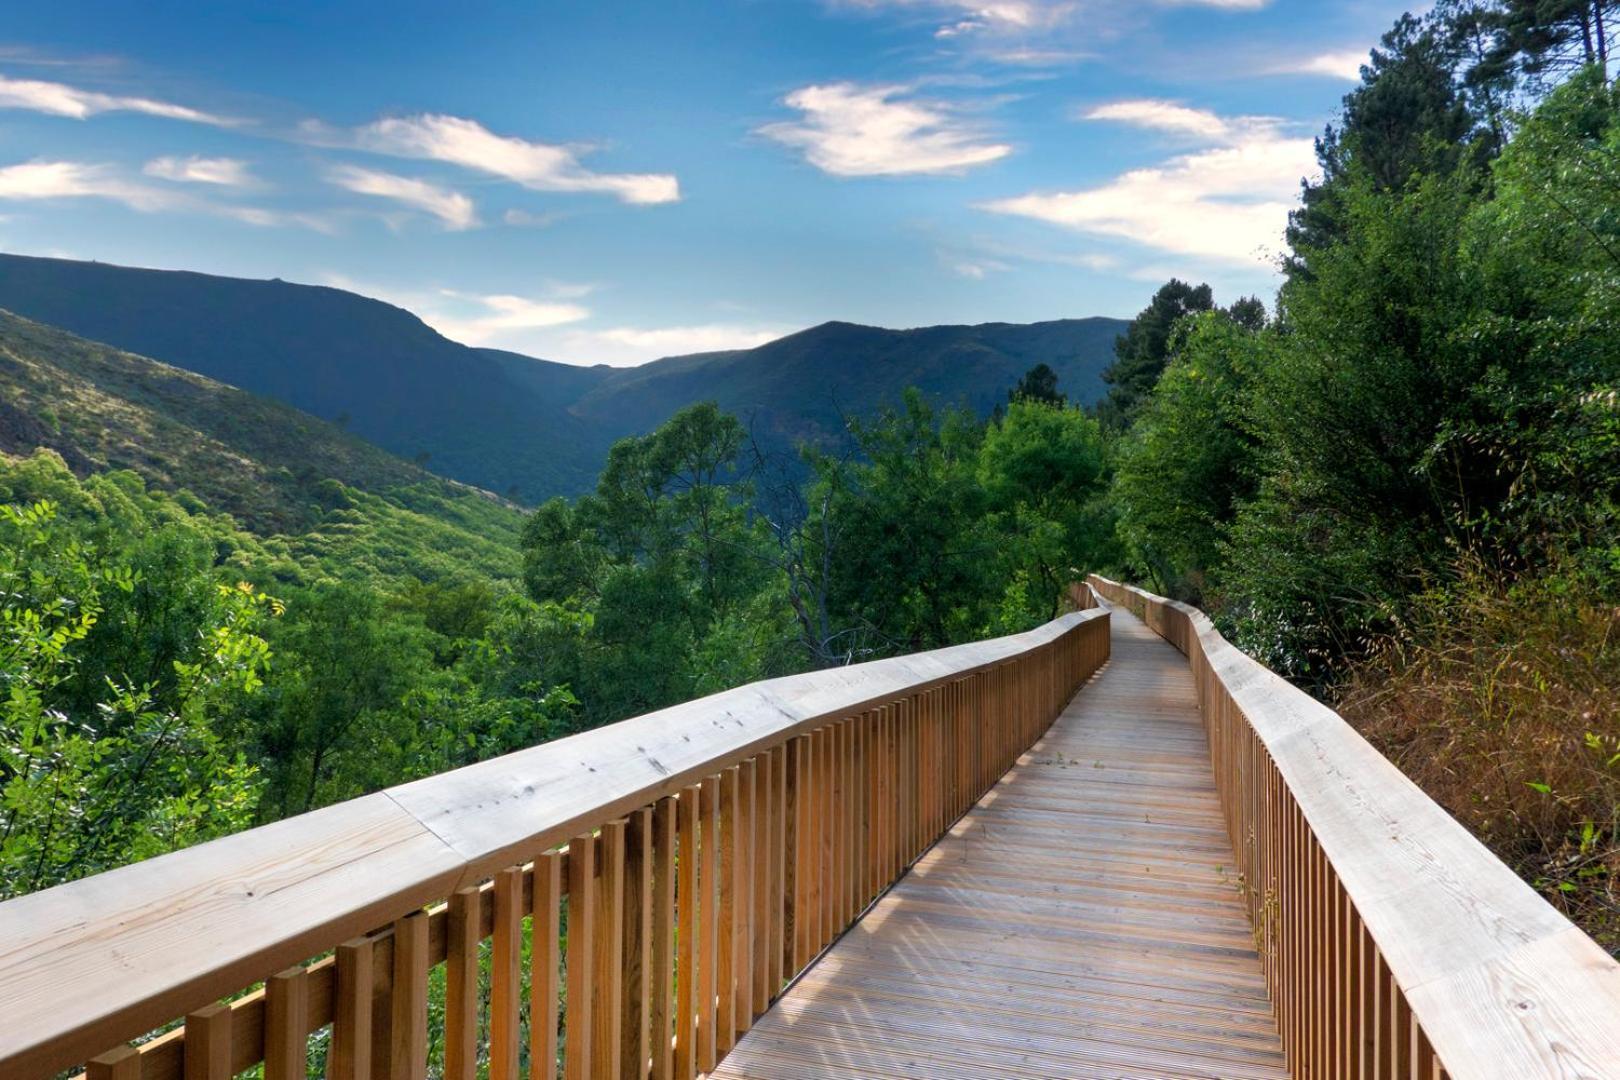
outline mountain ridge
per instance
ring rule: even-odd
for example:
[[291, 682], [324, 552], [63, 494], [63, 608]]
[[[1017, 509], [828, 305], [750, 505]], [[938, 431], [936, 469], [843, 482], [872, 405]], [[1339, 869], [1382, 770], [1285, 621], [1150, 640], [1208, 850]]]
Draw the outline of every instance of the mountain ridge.
[[1096, 317], [1025, 324], [989, 323], [890, 329], [832, 320], [750, 349], [669, 356], [629, 368], [567, 364], [500, 349], [470, 347], [448, 340], [406, 309], [334, 287], [0, 253], [0, 309], [282, 401], [444, 475], [529, 503], [590, 490], [613, 440], [650, 431], [683, 406], [710, 399], [762, 429], [767, 449], [790, 455], [797, 441], [828, 443], [845, 438], [844, 417], [869, 415], [914, 384], [935, 400], [988, 412], [1024, 372], [1040, 362], [1057, 369], [1060, 385], [1075, 401], [1093, 400], [1123, 320]]

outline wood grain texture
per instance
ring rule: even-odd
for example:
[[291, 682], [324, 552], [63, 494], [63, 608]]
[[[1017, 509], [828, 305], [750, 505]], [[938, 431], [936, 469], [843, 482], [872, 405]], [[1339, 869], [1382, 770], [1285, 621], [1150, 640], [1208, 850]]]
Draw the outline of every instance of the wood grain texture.
[[482, 891], [476, 888], [464, 888], [451, 895], [448, 910], [448, 934], [445, 985], [444, 1039], [444, 1080], [476, 1080], [478, 1064], [479, 1006], [478, 986], [482, 912]]
[[1280, 1078], [1288, 1075], [1214, 785], [1191, 675], [1178, 655], [1128, 615], [1115, 624], [1112, 661], [1078, 694], [1049, 731], [746, 1035], [713, 1075], [731, 1080], [881, 1077], [908, 1078]]

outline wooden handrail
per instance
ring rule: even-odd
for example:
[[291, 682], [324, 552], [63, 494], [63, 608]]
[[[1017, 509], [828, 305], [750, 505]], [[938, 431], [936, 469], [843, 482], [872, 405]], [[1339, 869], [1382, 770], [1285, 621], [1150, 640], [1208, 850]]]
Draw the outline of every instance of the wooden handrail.
[[[1108, 655], [1108, 613], [1078, 610], [1021, 635], [756, 683], [395, 788], [0, 904], [0, 1077], [45, 1077], [87, 1061], [90, 1079], [226, 1078], [263, 1061], [267, 1080], [304, 1076], [306, 1037], [330, 1024], [329, 1075], [338, 1080], [419, 1075], [425, 1067], [428, 970], [446, 963], [446, 1075], [470, 1076], [479, 943], [492, 938], [490, 1075], [516, 1076], [522, 921], [532, 915], [531, 1055], [558, 1058], [559, 962], [566, 959], [568, 1008], [563, 1017], [565, 1075], [686, 1076], [711, 1067], [768, 1002], [1018, 758]], [[133, 1048], [123, 1044], [183, 1017], [185, 1025]], [[569, 930], [565, 958], [558, 927], [565, 908]]]
[[1093, 575], [1088, 583], [1106, 599], [1132, 611], [1186, 655], [1195, 675], [1216, 777], [1290, 1065], [1295, 1076], [1474, 1080], [1620, 1077], [1620, 964], [1552, 907], [1336, 714], [1229, 644], [1198, 609]]

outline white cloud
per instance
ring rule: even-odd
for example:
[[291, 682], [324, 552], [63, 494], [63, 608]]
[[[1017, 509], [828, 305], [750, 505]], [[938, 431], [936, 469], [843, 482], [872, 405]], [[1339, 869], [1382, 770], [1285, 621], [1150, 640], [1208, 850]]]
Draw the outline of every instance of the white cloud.
[[952, 114], [943, 106], [914, 99], [900, 100], [907, 88], [896, 86], [860, 86], [850, 83], [806, 86], [788, 95], [785, 104], [804, 113], [803, 120], [764, 125], [757, 132], [783, 144], [803, 151], [808, 161], [829, 174], [845, 177], [920, 174], [953, 174], [998, 160], [1011, 152], [1010, 145], [987, 141], [978, 125]]
[[1277, 74], [1301, 74], [1322, 76], [1359, 83], [1361, 67], [1369, 61], [1369, 52], [1364, 49], [1348, 49], [1314, 55], [1276, 69]]
[[339, 222], [336, 216], [330, 213], [281, 211], [249, 206], [206, 204], [198, 203], [198, 208], [242, 223], [264, 228], [294, 227], [306, 229], [328, 235], [336, 235], [339, 231]]
[[459, 231], [475, 227], [479, 224], [474, 203], [465, 195], [423, 180], [347, 165], [332, 168], [326, 175], [330, 183], [356, 193], [393, 200], [427, 213], [439, 219], [448, 230]]
[[[423, 115], [382, 119], [360, 129], [354, 135], [355, 145], [362, 149], [391, 156], [435, 160], [496, 176], [534, 190], [556, 192], [594, 192], [610, 194], [630, 204], [655, 204], [679, 201], [679, 184], [675, 175], [598, 173], [585, 168], [579, 160], [584, 148], [539, 143], [495, 134], [474, 120], [446, 115]], [[330, 138], [319, 125], [306, 125], [306, 133], [317, 138]]]
[[505, 224], [515, 227], [546, 227], [561, 219], [562, 215], [556, 212], [547, 212], [539, 213], [517, 209], [509, 209], [501, 216]]
[[0, 168], [0, 200], [41, 200], [65, 198], [99, 198], [114, 201], [144, 213], [175, 207], [181, 201], [169, 193], [125, 179], [110, 165], [37, 160]]
[[0, 108], [23, 109], [52, 115], [81, 119], [101, 113], [123, 111], [220, 126], [233, 126], [237, 121], [187, 107], [142, 97], [120, 96], [85, 90], [60, 83], [37, 80], [14, 79], [0, 74]]
[[0, 200], [25, 201], [82, 198], [104, 199], [143, 213], [168, 211], [210, 215], [261, 227], [301, 227], [329, 234], [336, 231], [336, 223], [328, 214], [274, 211], [255, 207], [213, 202], [165, 187], [158, 187], [125, 177], [115, 166], [107, 164], [39, 160], [0, 168]]
[[984, 204], [983, 209], [1047, 222], [1089, 234], [1125, 238], [1165, 252], [1249, 266], [1279, 250], [1289, 210], [1294, 206], [1300, 179], [1315, 172], [1313, 140], [1285, 135], [1276, 121], [1258, 117], [1223, 118], [1165, 103], [1137, 102], [1098, 117], [1191, 135], [1202, 134], [1209, 147], [1173, 157], [1160, 165], [1128, 171], [1107, 184], [1070, 192], [1034, 193]]
[[507, 294], [483, 294], [454, 289], [401, 289], [359, 281], [337, 273], [321, 275], [325, 284], [383, 301], [412, 312], [445, 337], [469, 346], [494, 346], [528, 352], [533, 346], [532, 332], [579, 322], [591, 317], [589, 309], [571, 301], [581, 299], [592, 290], [592, 286], [557, 282], [549, 283], [539, 298]]
[[234, 187], [257, 187], [257, 180], [253, 177], [244, 161], [230, 158], [211, 158], [193, 155], [185, 158], [166, 156], [153, 159], [144, 166], [143, 171], [146, 175], [176, 182], [198, 183]]
[[648, 328], [623, 326], [595, 330], [576, 330], [563, 335], [552, 352], [572, 362], [629, 366], [664, 357], [691, 353], [748, 349], [779, 338], [793, 331], [779, 327], [715, 323]]
[[1116, 121], [1143, 127], [1212, 140], [1225, 139], [1231, 131], [1229, 122], [1211, 111], [1192, 108], [1172, 102], [1150, 99], [1136, 99], [1115, 102], [1093, 107], [1083, 112], [1082, 119]]

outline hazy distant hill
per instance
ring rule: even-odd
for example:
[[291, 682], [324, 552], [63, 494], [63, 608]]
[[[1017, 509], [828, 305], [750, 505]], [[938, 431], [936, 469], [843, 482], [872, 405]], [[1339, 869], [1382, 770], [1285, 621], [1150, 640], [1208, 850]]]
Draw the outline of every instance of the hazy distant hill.
[[1058, 370], [1061, 388], [1077, 401], [1093, 400], [1123, 321], [1104, 318], [890, 330], [833, 321], [750, 350], [671, 357], [634, 368], [580, 367], [451, 342], [402, 309], [338, 289], [0, 254], [0, 307], [271, 397], [328, 420], [436, 472], [528, 501], [589, 489], [613, 439], [650, 430], [685, 404], [708, 399], [740, 414], [775, 447], [786, 449], [796, 440], [837, 438], [841, 416], [865, 416], [913, 384], [937, 398], [988, 411], [1025, 370], [1042, 361]]
[[405, 570], [417, 576], [435, 573], [430, 565], [477, 567], [496, 577], [516, 576], [515, 538], [522, 519], [517, 511], [485, 493], [428, 473], [345, 431], [280, 402], [0, 311], [0, 453], [22, 457], [42, 447], [56, 451], [77, 474], [119, 468], [138, 473], [151, 487], [192, 493], [211, 511], [229, 512], [241, 525], [263, 536], [299, 536], [292, 555], [342, 549], [361, 551], [376, 571]]
[[674, 357], [619, 371], [597, 383], [573, 405], [574, 413], [598, 425], [646, 431], [688, 401], [709, 400], [754, 422], [756, 427], [790, 440], [834, 437], [844, 416], [862, 416], [896, 400], [901, 389], [914, 385], [940, 401], [965, 404], [984, 414], [1006, 399], [1007, 390], [1034, 365], [1045, 362], [1058, 372], [1060, 388], [1078, 401], [1093, 401], [1102, 391], [1100, 372], [1111, 361], [1113, 342], [1125, 323], [1115, 319], [1093, 318], [1021, 325], [1000, 323], [893, 330], [832, 321], [749, 350]]

